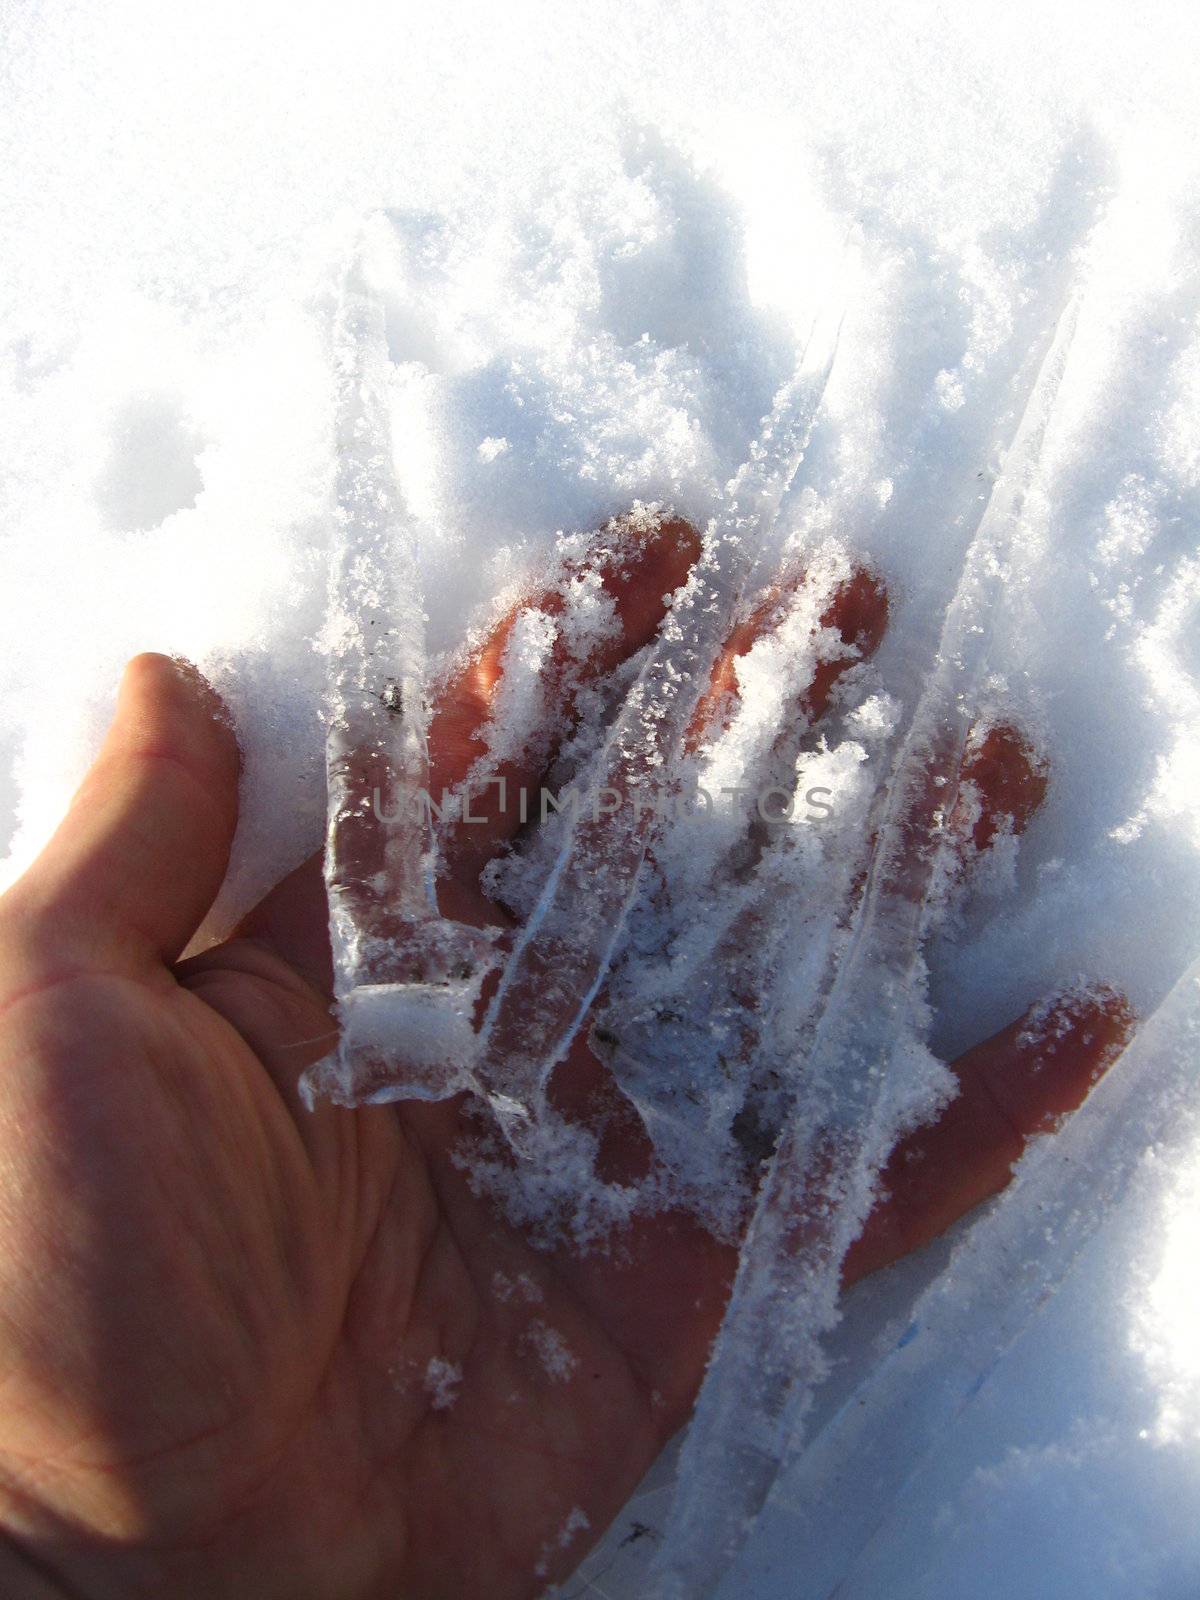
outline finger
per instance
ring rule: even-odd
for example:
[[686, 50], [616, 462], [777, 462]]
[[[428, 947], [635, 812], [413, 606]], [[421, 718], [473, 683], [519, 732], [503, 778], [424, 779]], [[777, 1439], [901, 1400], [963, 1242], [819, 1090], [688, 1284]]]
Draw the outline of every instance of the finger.
[[222, 702], [192, 665], [157, 654], [143, 654], [130, 661], [122, 680], [114, 720], [99, 753], [52, 840], [14, 889], [33, 925], [46, 929], [58, 954], [85, 961], [127, 958], [136, 965], [149, 955], [168, 962], [178, 957], [213, 901], [224, 876], [237, 819], [239, 759], [237, 743]]
[[836, 631], [843, 647], [843, 654], [820, 659], [802, 705], [811, 721], [824, 714], [831, 693], [838, 679], [858, 661], [869, 659], [879, 647], [886, 631], [889, 609], [887, 594], [881, 580], [864, 568], [856, 568], [848, 580], [840, 585], [820, 621], [822, 627]]
[[[985, 849], [1002, 830], [1019, 837], [1043, 802], [1047, 788], [1047, 767], [1021, 733], [1009, 723], [973, 730], [963, 757], [959, 793], [950, 822], [951, 872], [962, 873], [972, 850]], [[763, 941], [762, 910], [752, 905], [739, 914], [719, 947], [716, 962], [724, 970], [736, 975], [732, 991], [738, 1007], [732, 1024], [737, 1030], [735, 1049], [740, 1059], [748, 1063], [759, 1044], [763, 1004], [758, 985], [762, 982], [753, 964], [745, 975], [744, 952], [759, 950]], [[921, 897], [928, 892], [929, 878], [922, 847], [931, 835], [942, 792], [931, 772], [928, 785], [916, 798], [905, 833], [907, 848], [890, 868], [889, 879], [895, 891]], [[749, 1160], [758, 1161], [774, 1147], [778, 1129], [761, 1116], [753, 1087], [736, 1128]], [[856, 901], [866, 882], [865, 866], [856, 877], [848, 899]]]
[[[842, 651], [819, 658], [811, 679], [799, 697], [792, 717], [813, 721], [823, 715], [836, 682], [852, 665], [873, 655], [882, 641], [888, 621], [888, 599], [882, 581], [860, 566], [840, 585], [818, 622], [818, 628], [836, 630]], [[686, 740], [692, 750], [727, 727], [741, 697], [736, 664], [756, 643], [780, 625], [807, 579], [806, 573], [800, 569], [774, 585], [755, 610], [732, 630], [715, 664], [709, 684], [696, 709]]]
[[881, 1175], [879, 1200], [845, 1262], [844, 1275], [849, 1283], [930, 1242], [974, 1206], [1002, 1189], [1011, 1178], [1013, 1165], [1032, 1136], [1053, 1130], [1061, 1118], [1079, 1106], [1094, 1083], [1114, 1061], [1132, 1033], [1135, 1018], [1125, 998], [1110, 990], [1094, 989], [1040, 1005], [953, 1063], [960, 1091], [935, 1123], [913, 1133], [895, 1148]]
[[[526, 639], [518, 630], [540, 630], [543, 650], [548, 631], [554, 639], [533, 683], [521, 686], [526, 696], [537, 695], [535, 725], [517, 750], [506, 751], [487, 765], [487, 784], [469, 796], [470, 821], [461, 820], [449, 828], [440, 843], [448, 876], [475, 882], [484, 864], [535, 814], [519, 797], [536, 793], [573, 721], [580, 689], [606, 676], [653, 639], [670, 606], [671, 596], [686, 580], [701, 551], [700, 537], [688, 523], [678, 519], [648, 527], [631, 518], [614, 519], [582, 558], [567, 565], [558, 584], [514, 609], [445, 684], [435, 707], [429, 734], [432, 794], [452, 791], [504, 732], [495, 725], [501, 694], [521, 672], [517, 657]], [[611, 606], [611, 626], [592, 630], [580, 626], [579, 605], [601, 616]]]
[[[950, 880], [961, 879], [973, 854], [984, 850], [1002, 833], [1012, 837], [1022, 834], [1045, 799], [1048, 785], [1046, 764], [1019, 730], [1008, 723], [978, 725], [971, 730], [959, 760], [958, 780], [948, 817], [944, 815], [947, 774], [930, 766], [910, 793], [907, 810], [900, 824], [901, 846], [887, 866], [886, 885], [891, 892], [916, 901], [929, 894], [931, 865], [944, 839], [948, 842]], [[850, 898], [855, 901], [866, 883], [867, 869], [861, 869]], [[870, 836], [870, 856], [876, 856], [877, 835]]]
[[1044, 801], [1048, 785], [1047, 767], [1020, 732], [1010, 724], [1004, 723], [978, 729], [972, 734], [961, 768], [960, 786], [952, 825], [964, 844], [968, 839], [976, 851], [986, 850], [1003, 828], [1020, 835]]

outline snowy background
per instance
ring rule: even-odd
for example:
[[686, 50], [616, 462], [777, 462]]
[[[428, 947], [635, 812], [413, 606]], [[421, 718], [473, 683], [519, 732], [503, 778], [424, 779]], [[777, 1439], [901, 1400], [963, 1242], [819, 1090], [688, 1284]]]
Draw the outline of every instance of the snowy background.
[[[210, 925], [219, 930], [320, 841], [323, 817], [320, 626], [325, 598], [332, 388], [321, 329], [338, 266], [363, 212], [387, 208], [400, 267], [386, 331], [401, 380], [398, 465], [423, 529], [431, 646], [451, 649], [501, 591], [549, 557], [557, 530], [583, 530], [642, 497], [706, 518], [817, 316], [845, 313], [841, 344], [813, 445], [780, 522], [779, 539], [836, 538], [877, 565], [894, 600], [878, 678], [902, 703], [916, 692], [1014, 418], [1004, 410], [1014, 375], [1070, 303], [1080, 320], [989, 649], [997, 689], [1051, 754], [1052, 790], [1008, 880], [930, 955], [937, 1049], [962, 1049], [1080, 971], [1121, 986], [1146, 1016], [1175, 991], [1147, 1077], [1163, 1097], [1120, 1148], [1123, 1191], [1053, 1296], [1015, 1333], [864, 1543], [840, 1596], [1194, 1596], [1200, 1583], [1199, 1093], [1179, 1094], [1194, 1047], [1200, 919], [1200, 120], [1195, 92], [1200, 26], [1192, 7], [852, 5], [459, 5], [210, 3], [187, 11], [141, 3], [38, 4], [1, 3], [0, 558], [5, 606], [0, 682], [0, 843], [11, 878], [47, 836], [105, 727], [122, 661], [143, 648], [191, 655], [233, 707], [248, 759], [235, 867]], [[825, 1592], [799, 1464], [721, 1593], [772, 1600]], [[820, 1421], [895, 1347], [921, 1285], [936, 1283], [946, 1244], [853, 1297]], [[637, 1594], [628, 1519], [567, 1593]], [[630, 1517], [652, 1527], [667, 1492], [652, 1481]], [[1114, 1115], [1096, 1115], [1096, 1140], [1112, 1157]]]

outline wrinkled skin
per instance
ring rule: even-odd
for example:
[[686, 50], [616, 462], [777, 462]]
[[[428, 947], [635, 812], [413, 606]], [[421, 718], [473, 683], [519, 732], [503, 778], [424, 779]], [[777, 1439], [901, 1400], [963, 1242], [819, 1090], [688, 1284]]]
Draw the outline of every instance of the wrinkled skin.
[[[641, 1220], [603, 1252], [538, 1251], [471, 1191], [451, 1152], [479, 1123], [465, 1101], [305, 1111], [296, 1080], [332, 1043], [324, 901], [317, 862], [287, 878], [226, 944], [178, 960], [222, 882], [237, 816], [238, 750], [211, 691], [191, 668], [145, 655], [128, 667], [109, 737], [52, 843], [0, 903], [0, 1581], [4, 1595], [349, 1600], [397, 1596], [516, 1600], [570, 1570], [690, 1409], [726, 1296], [735, 1255], [682, 1214]], [[957, 1063], [964, 1090], [942, 1123], [913, 1136], [846, 1271], [856, 1277], [924, 1241], [1004, 1181], [1025, 1136], [1077, 1103], [1129, 1028], [1127, 1009], [1113, 996], [1071, 1018], [1051, 1058], [1033, 1062], [1013, 1026]], [[649, 640], [696, 553], [695, 534], [676, 522], [600, 571], [621, 617], [620, 637], [583, 664], [583, 676], [606, 672]], [[475, 754], [502, 663], [508, 618], [444, 686], [430, 732], [435, 786], [462, 776]], [[641, 1129], [582, 1042], [554, 1081], [558, 1104], [575, 1116], [605, 1107], [614, 1160], [649, 1160]], [[512, 921], [480, 893], [478, 870], [514, 831], [501, 816], [446, 844], [445, 909], [479, 923]], [[887, 616], [882, 591], [871, 588], [864, 622], [847, 599], [832, 620], [854, 648], [871, 649]], [[1002, 753], [994, 804], [1015, 820], [1036, 778]], [[737, 686], [733, 666], [755, 629], [730, 641], [702, 714], [718, 718]], [[563, 1373], [539, 1355], [540, 1324], [561, 1336], [571, 1354]], [[818, 714], [831, 684], [820, 683], [799, 712]], [[566, 670], [548, 698], [570, 711]], [[558, 1537], [574, 1510], [588, 1519], [569, 1540]]]

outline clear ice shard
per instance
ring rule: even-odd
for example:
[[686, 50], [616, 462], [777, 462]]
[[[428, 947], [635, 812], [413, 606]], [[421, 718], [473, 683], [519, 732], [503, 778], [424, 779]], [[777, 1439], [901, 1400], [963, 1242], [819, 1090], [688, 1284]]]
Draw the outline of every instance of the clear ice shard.
[[400, 492], [393, 463], [389, 389], [392, 370], [377, 279], [387, 271], [387, 223], [375, 217], [366, 224], [342, 286], [335, 330], [337, 465], [328, 622], [327, 831], [325, 865], [340, 1037], [337, 1052], [309, 1070], [304, 1089], [350, 1105], [401, 1097], [442, 1098], [467, 1085], [475, 1043], [474, 1016], [482, 981], [495, 960], [487, 935], [441, 918], [436, 904], [428, 776], [423, 617], [418, 567], [418, 527]]
[[[653, 806], [624, 803], [609, 816], [578, 806], [538, 902], [519, 935], [484, 1019], [475, 1069], [476, 1083], [489, 1098], [514, 1149], [532, 1154], [545, 1123], [546, 1085], [555, 1064], [562, 1059], [600, 987], [634, 899], [645, 854], [654, 837], [660, 815]], [[780, 390], [748, 458], [727, 487], [725, 503], [709, 526], [705, 549], [688, 589], [678, 598], [589, 775], [589, 793], [629, 798], [637, 791], [652, 793], [669, 782], [690, 719], [732, 618], [764, 533], [770, 528], [807, 447], [836, 352], [840, 322], [824, 320], [815, 325], [795, 375]]]
[[954, 804], [960, 760], [974, 716], [988, 655], [989, 617], [1005, 582], [1005, 555], [1020, 521], [1069, 354], [1078, 314], [1073, 301], [1059, 318], [1019, 414], [1017, 430], [967, 554], [958, 588], [947, 611], [936, 660], [904, 737], [850, 941], [806, 1048], [801, 1089], [759, 1191], [731, 1296], [681, 1456], [675, 1499], [652, 1574], [654, 1600], [691, 1600], [710, 1591], [752, 1526], [797, 1435], [815, 1385], [824, 1373], [823, 1338], [836, 1319], [842, 1260], [865, 1220], [874, 1174], [891, 1149], [887, 1090], [919, 1028], [926, 901], [944, 841], [943, 820]]
[[907, 1487], [958, 1416], [970, 1405], [1005, 1354], [1068, 1273], [1093, 1234], [1120, 1203], [1150, 1149], [1162, 1156], [1196, 1138], [1195, 1076], [1200, 1047], [1200, 961], [1186, 972], [1061, 1131], [1031, 1148], [994, 1210], [971, 1231], [944, 1272], [915, 1299], [906, 1331], [787, 1468], [788, 1509], [794, 1536], [806, 1554], [791, 1591], [797, 1600], [823, 1600], [857, 1591], [854, 1578], [859, 1558], [891, 1518], [904, 1515]]
[[[338, 389], [335, 530], [327, 640], [330, 652], [327, 752], [328, 823], [325, 859], [340, 1036], [337, 1052], [309, 1070], [304, 1091], [350, 1104], [409, 1097], [441, 1098], [471, 1086], [488, 1098], [515, 1149], [522, 1150], [544, 1121], [546, 1083], [597, 991], [620, 931], [656, 821], [653, 807], [627, 806], [597, 820], [578, 810], [540, 900], [514, 946], [480, 1028], [475, 1019], [484, 978], [498, 963], [489, 935], [440, 917], [435, 898], [435, 853], [428, 796], [427, 719], [417, 526], [396, 482], [390, 421], [390, 363], [378, 278], [387, 273], [387, 222], [380, 216], [369, 222], [342, 286], [335, 338]], [[664, 782], [758, 549], [803, 455], [837, 349], [837, 325], [817, 324], [796, 373], [779, 395], [710, 532], [694, 581], [667, 623], [601, 752], [593, 788], [625, 794]]]

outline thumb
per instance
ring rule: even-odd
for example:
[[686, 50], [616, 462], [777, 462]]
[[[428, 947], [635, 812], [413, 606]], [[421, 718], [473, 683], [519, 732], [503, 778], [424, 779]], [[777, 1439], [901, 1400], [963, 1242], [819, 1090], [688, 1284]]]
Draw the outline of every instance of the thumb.
[[6, 898], [23, 926], [44, 931], [58, 959], [143, 962], [148, 955], [169, 963], [180, 954], [213, 901], [224, 876], [237, 819], [239, 751], [224, 705], [199, 672], [187, 662], [148, 652], [133, 659], [125, 669], [113, 722], [99, 753], [49, 844]]

